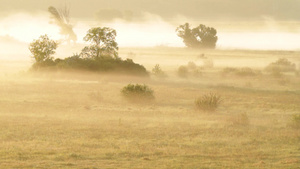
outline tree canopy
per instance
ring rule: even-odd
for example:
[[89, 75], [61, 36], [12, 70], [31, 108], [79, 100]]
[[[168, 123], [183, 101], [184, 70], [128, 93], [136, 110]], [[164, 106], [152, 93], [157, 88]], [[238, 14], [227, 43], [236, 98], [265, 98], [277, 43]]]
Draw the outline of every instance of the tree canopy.
[[82, 51], [82, 54], [87, 57], [93, 57], [97, 58], [107, 56], [111, 56], [118, 57], [118, 45], [115, 39], [117, 34], [115, 30], [111, 28], [106, 27], [100, 28], [102, 27], [95, 27], [97, 28], [92, 28], [88, 30], [87, 34], [84, 38], [85, 41], [93, 43], [91, 44], [93, 45], [85, 47]]
[[29, 49], [32, 54], [33, 54], [34, 60], [35, 58], [36, 63], [40, 63], [45, 61], [48, 60], [52, 60], [52, 59], [51, 55], [55, 54], [55, 51], [58, 45], [58, 43], [53, 40], [49, 39], [50, 38], [46, 35], [43, 35], [38, 38], [40, 39], [34, 40], [31, 44], [30, 42]]
[[196, 48], [215, 48], [217, 40], [218, 40], [217, 33], [216, 29], [212, 27], [208, 27], [202, 24], [201, 24], [197, 27], [191, 29], [189, 23], [185, 23], [184, 25], [181, 25], [176, 29], [177, 35], [183, 39], [183, 41], [187, 47]]

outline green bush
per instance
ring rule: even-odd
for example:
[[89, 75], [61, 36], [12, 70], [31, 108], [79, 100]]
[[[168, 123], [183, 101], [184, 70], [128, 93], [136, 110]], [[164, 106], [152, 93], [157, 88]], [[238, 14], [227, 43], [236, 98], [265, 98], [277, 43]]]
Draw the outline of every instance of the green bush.
[[140, 102], [141, 101], [149, 101], [154, 99], [154, 97], [153, 93], [154, 93], [152, 89], [146, 85], [142, 85], [138, 84], [134, 85], [135, 84], [128, 84], [127, 86], [123, 87], [123, 89], [121, 91], [122, 96], [130, 101]]
[[221, 98], [218, 94], [212, 93], [208, 93], [210, 94], [206, 94], [196, 99], [195, 98], [195, 103], [196, 109], [200, 110], [209, 111], [215, 111], [221, 102]]

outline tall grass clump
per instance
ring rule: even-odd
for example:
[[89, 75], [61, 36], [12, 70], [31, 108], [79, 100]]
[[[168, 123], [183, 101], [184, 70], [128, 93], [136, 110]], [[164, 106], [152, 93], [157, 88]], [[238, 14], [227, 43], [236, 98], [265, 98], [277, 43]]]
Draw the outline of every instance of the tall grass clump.
[[137, 85], [131, 84], [126, 85], [128, 86], [123, 87], [123, 89], [121, 91], [122, 96], [130, 101], [138, 102], [142, 101], [150, 101], [154, 99], [154, 93], [152, 89], [146, 85], [136, 84]]
[[218, 94], [214, 93], [208, 93], [210, 94], [206, 94], [196, 99], [195, 98], [195, 103], [196, 109], [200, 110], [209, 111], [215, 111], [217, 109], [221, 102], [221, 98]]

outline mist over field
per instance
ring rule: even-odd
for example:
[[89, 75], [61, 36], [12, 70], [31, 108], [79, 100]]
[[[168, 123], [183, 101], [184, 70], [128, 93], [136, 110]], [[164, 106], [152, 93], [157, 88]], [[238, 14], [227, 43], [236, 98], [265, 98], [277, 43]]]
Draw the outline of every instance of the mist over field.
[[184, 2], [172, 0], [160, 2], [151, 0], [141, 1], [130, 0], [124, 1], [117, 0], [111, 1], [100, 1], [90, 0], [85, 2], [81, 1], [40, 1], [30, 0], [25, 2], [16, 0], [10, 2], [6, 1], [1, 1], [0, 23], [3, 27], [0, 31], [0, 39], [1, 45], [7, 37], [15, 39], [15, 43], [22, 42], [28, 43], [42, 34], [48, 33], [54, 39], [61, 39], [58, 26], [53, 23], [50, 19], [50, 15], [47, 11], [49, 6], [54, 6], [58, 8], [62, 8], [67, 5], [70, 11], [70, 20], [78, 37], [78, 43], [83, 43], [82, 39], [88, 28], [96, 26], [108, 26], [118, 30], [118, 42], [121, 47], [156, 46], [168, 46], [183, 47], [182, 41], [174, 33], [177, 26], [186, 22], [188, 22], [195, 26], [201, 23], [215, 27], [218, 31], [219, 40], [217, 44], [217, 48], [222, 49], [243, 49], [276, 50], [296, 50], [300, 48], [296, 41], [299, 39], [299, 18], [297, 14], [299, 10], [299, 1], [295, 0], [285, 1], [255, 1], [219, 0], [209, 1], [203, 0], [197, 1], [189, 0]]
[[0, 168], [221, 168], [268, 168], [273, 169], [300, 168], [300, 42], [300, 1], [296, 0], [184, 0], [59, 0], [0, 0]]

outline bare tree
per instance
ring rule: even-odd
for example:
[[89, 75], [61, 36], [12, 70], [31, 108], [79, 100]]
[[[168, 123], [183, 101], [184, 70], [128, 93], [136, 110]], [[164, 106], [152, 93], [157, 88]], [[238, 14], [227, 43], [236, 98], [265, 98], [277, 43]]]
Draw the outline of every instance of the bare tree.
[[48, 9], [48, 10], [52, 17], [55, 21], [55, 24], [59, 26], [60, 28], [60, 33], [65, 36], [67, 41], [70, 43], [71, 41], [75, 42], [77, 41], [77, 37], [73, 30], [73, 26], [70, 23], [70, 14], [69, 16], [70, 11], [69, 7], [66, 5], [65, 7], [60, 9], [56, 9], [55, 7], [51, 6]]

